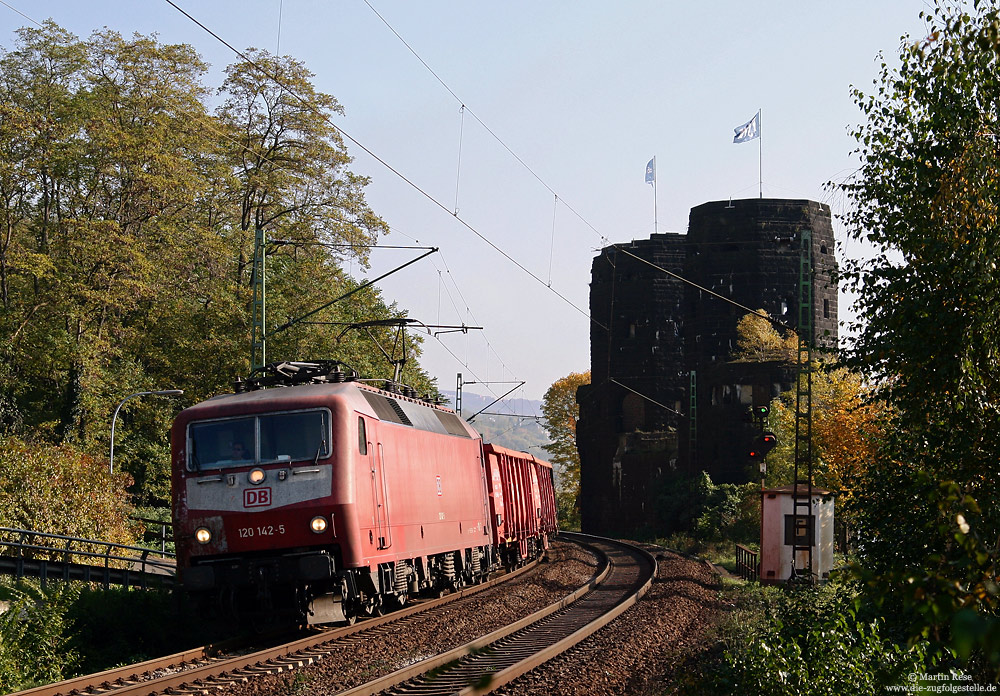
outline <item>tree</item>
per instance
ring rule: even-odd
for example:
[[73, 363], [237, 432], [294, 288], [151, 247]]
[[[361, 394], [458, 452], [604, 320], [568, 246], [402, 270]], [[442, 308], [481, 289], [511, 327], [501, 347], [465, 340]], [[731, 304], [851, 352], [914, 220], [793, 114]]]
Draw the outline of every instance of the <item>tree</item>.
[[[888, 414], [884, 402], [872, 399], [859, 374], [842, 367], [833, 367], [816, 363], [812, 377], [812, 433], [815, 484], [837, 492], [837, 515], [853, 524], [858, 512], [868, 503], [856, 490], [857, 483], [878, 460], [878, 447], [884, 436]], [[795, 392], [791, 389], [772, 402], [768, 422], [780, 443], [768, 457], [768, 486], [778, 486], [792, 483], [794, 467], [795, 429]]]
[[859, 370], [893, 410], [877, 467], [870, 467], [860, 486], [868, 506], [862, 517], [862, 561], [881, 597], [904, 597], [914, 632], [947, 641], [967, 655], [975, 647], [1000, 670], [1000, 587], [996, 582], [1000, 532], [1000, 499], [997, 495], [996, 463], [1000, 445], [1000, 313], [1000, 277], [996, 265], [1000, 250], [1000, 12], [993, 4], [975, 0], [970, 7], [939, 0], [924, 17], [929, 29], [926, 39], [902, 43], [899, 68], [883, 66], [873, 94], [853, 93], [867, 120], [853, 131], [862, 165], [853, 179], [839, 186], [852, 204], [844, 217], [850, 236], [874, 244], [880, 252], [874, 258], [846, 263], [845, 278], [859, 293], [859, 334], [847, 355], [847, 364]]
[[277, 58], [260, 49], [248, 49], [245, 60], [230, 66], [220, 92], [227, 97], [217, 114], [230, 133], [229, 155], [237, 187], [234, 192], [239, 209], [238, 229], [245, 233], [260, 229], [280, 230], [283, 239], [308, 243], [317, 241], [349, 247], [351, 255], [363, 262], [367, 257], [367, 247], [389, 228], [366, 204], [362, 191], [370, 180], [346, 169], [351, 160], [332, 118], [344, 110], [333, 96], [316, 91], [311, 82], [312, 74], [301, 63], [289, 57]]
[[[341, 268], [345, 256], [365, 263], [369, 245], [386, 227], [363, 200], [367, 179], [351, 173], [346, 149], [330, 119], [341, 111], [334, 97], [316, 92], [303, 65], [251, 50], [251, 60], [230, 67], [223, 91], [225, 101], [215, 114], [208, 112], [204, 62], [191, 46], [162, 44], [154, 37], [124, 37], [106, 29], [82, 41], [49, 21], [40, 28], [21, 29], [14, 49], [0, 49], [0, 429], [55, 444], [69, 443], [91, 456], [107, 456], [113, 408], [128, 393], [165, 388], [185, 389], [183, 400], [144, 400], [122, 412], [116, 433], [116, 464], [135, 481], [132, 493], [141, 505], [163, 505], [169, 489], [167, 434], [176, 407], [214, 395], [248, 372], [251, 325], [250, 262], [255, 226], [266, 226], [268, 235], [291, 243], [269, 249], [268, 315], [282, 323], [331, 300], [360, 283]], [[368, 377], [391, 377], [392, 370], [366, 335], [301, 324], [269, 341], [272, 359], [340, 358]], [[404, 317], [405, 313], [370, 287], [316, 318], [351, 322]], [[419, 367], [420, 339], [408, 336], [405, 381], [429, 392], [434, 384]], [[383, 346], [393, 346], [392, 328], [371, 330]]]
[[793, 362], [797, 359], [798, 337], [794, 331], [788, 330], [784, 337], [779, 333], [772, 322], [765, 318], [769, 316], [765, 310], [759, 309], [756, 314], [747, 312], [737, 323], [737, 345], [733, 355], [734, 359], [754, 362], [779, 361]]
[[542, 407], [546, 429], [552, 442], [544, 447], [548, 453], [556, 474], [556, 495], [560, 522], [566, 528], [579, 529], [580, 521], [579, 499], [580, 487], [580, 459], [576, 444], [576, 429], [579, 416], [579, 406], [576, 400], [577, 389], [582, 385], [589, 384], [591, 377], [589, 370], [583, 373], [571, 373], [553, 383], [544, 395]]

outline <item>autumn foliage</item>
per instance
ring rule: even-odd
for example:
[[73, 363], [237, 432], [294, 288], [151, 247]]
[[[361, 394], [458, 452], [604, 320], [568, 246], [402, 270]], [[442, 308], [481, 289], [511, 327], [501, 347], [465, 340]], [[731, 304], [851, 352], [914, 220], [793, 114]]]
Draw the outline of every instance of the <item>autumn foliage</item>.
[[69, 445], [53, 446], [28, 442], [12, 437], [0, 438], [0, 526], [94, 539], [129, 545], [134, 545], [142, 530], [128, 516], [133, 513], [126, 490], [132, 479], [125, 473], [109, 474], [106, 460], [93, 457]]
[[576, 442], [576, 430], [579, 417], [579, 407], [576, 400], [577, 388], [590, 382], [590, 370], [583, 373], [572, 373], [554, 382], [544, 395], [542, 408], [546, 429], [552, 442], [545, 447], [556, 474], [556, 494], [560, 524], [565, 528], [579, 529], [580, 521], [579, 499], [580, 485], [580, 460]]

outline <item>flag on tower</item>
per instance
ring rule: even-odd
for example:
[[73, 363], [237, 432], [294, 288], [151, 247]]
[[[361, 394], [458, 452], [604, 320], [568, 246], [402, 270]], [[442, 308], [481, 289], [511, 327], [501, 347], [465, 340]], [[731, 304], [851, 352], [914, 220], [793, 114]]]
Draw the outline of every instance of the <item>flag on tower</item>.
[[655, 157], [649, 161], [646, 166], [645, 177], [645, 183], [651, 184], [655, 184]]
[[759, 119], [760, 113], [759, 111], [750, 121], [734, 129], [735, 133], [733, 143], [740, 143], [755, 139], [760, 137]]

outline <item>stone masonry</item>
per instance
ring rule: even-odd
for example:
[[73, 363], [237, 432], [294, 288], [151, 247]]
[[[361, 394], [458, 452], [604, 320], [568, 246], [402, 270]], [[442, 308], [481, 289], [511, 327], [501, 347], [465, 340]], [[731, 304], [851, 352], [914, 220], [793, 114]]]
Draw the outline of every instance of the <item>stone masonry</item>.
[[691, 209], [688, 234], [654, 234], [648, 239], [606, 246], [593, 261], [591, 291], [591, 384], [579, 390], [580, 418], [577, 434], [581, 463], [581, 512], [584, 532], [618, 535], [661, 530], [658, 509], [663, 500], [668, 471], [707, 471], [716, 483], [747, 481], [750, 475], [746, 451], [753, 434], [741, 416], [750, 405], [765, 404], [792, 385], [795, 371], [786, 364], [735, 362], [730, 358], [736, 345], [736, 324], [746, 312], [678, 279], [672, 273], [752, 309], [763, 309], [789, 326], [798, 327], [800, 231], [812, 230], [814, 336], [818, 347], [837, 346], [837, 287], [832, 279], [836, 266], [830, 210], [827, 205], [805, 200], [749, 199], [706, 203]]

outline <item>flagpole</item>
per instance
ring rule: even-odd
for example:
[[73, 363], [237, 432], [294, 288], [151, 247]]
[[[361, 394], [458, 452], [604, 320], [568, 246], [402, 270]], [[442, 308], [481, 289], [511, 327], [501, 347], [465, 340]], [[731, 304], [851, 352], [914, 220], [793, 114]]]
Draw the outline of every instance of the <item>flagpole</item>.
[[761, 109], [759, 109], [757, 117], [758, 117], [759, 162], [759, 196], [762, 200], [762, 139]]
[[653, 180], [654, 202], [654, 234], [658, 232], [658, 220], [657, 203], [656, 184], [656, 158], [654, 154], [653, 163]]

